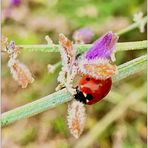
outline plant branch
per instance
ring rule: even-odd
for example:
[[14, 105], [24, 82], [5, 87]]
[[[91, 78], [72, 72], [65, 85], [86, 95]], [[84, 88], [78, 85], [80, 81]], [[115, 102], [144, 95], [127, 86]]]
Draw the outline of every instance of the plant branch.
[[147, 23], [147, 16], [145, 17], [140, 21], [138, 22], [136, 22], [123, 29], [118, 32], [117, 31], [117, 35], [121, 35], [135, 29], [139, 27], [141, 23], [141, 22], [142, 20], [144, 25], [145, 24]]
[[[71, 100], [72, 98], [71, 94], [65, 89], [63, 89], [59, 91], [44, 97], [38, 100], [33, 102], [9, 111], [5, 113], [2, 114], [1, 123], [2, 126], [5, 126], [18, 120], [21, 119], [28, 117], [30, 117], [34, 115], [42, 112], [48, 109], [56, 107], [56, 106], [64, 103]], [[131, 75], [141, 71], [145, 69], [146, 65], [147, 56], [145, 55], [128, 62], [117, 67], [119, 71], [118, 74], [113, 77], [113, 82], [115, 82], [125, 78]]]
[[[117, 50], [115, 51], [124, 51], [131, 50], [146, 49], [147, 47], [147, 40], [145, 40], [143, 41], [127, 42], [121, 43], [117, 43]], [[59, 52], [59, 50], [60, 46], [56, 44], [57, 45], [48, 45], [44, 44], [46, 45], [16, 45], [19, 47], [23, 49], [25, 49], [32, 52], [36, 51], [45, 52]], [[92, 45], [93, 44], [74, 44], [74, 45], [78, 52], [79, 53], [83, 52], [89, 49]]]
[[146, 64], [147, 58], [147, 56], [145, 55], [140, 57], [125, 63], [120, 65], [119, 67], [118, 65], [118, 74], [113, 77], [113, 81], [116, 82], [114, 81], [118, 81], [129, 76], [141, 71], [145, 68], [147, 63]]

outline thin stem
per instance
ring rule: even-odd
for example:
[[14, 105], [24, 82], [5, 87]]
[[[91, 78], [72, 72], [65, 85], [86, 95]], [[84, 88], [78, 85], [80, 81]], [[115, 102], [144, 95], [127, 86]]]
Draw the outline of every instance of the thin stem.
[[[145, 40], [143, 41], [127, 42], [121, 43], [117, 43], [117, 50], [115, 51], [124, 51], [131, 50], [146, 49], [147, 47], [147, 40]], [[58, 45], [19, 45], [17, 46], [23, 49], [27, 49], [26, 50], [34, 52], [34, 51], [47, 52], [59, 52], [59, 50], [60, 46]], [[74, 44], [74, 45], [78, 52], [79, 53], [83, 52], [89, 49], [92, 45], [93, 44], [83, 44], [85, 45], [78, 44]]]
[[147, 63], [146, 64], [147, 58], [147, 56], [145, 55], [140, 57], [125, 63], [119, 66], [118, 67], [118, 74], [113, 77], [113, 81], [116, 82], [114, 81], [118, 81], [122, 79], [132, 75], [143, 70]]
[[135, 29], [140, 26], [141, 22], [142, 20], [144, 25], [145, 24], [147, 23], [147, 16], [145, 17], [140, 21], [138, 22], [136, 22], [123, 29], [118, 32], [117, 31], [117, 35], [121, 35]]
[[[4, 126], [5, 126], [18, 120], [21, 119], [28, 117], [30, 117], [34, 115], [42, 112], [48, 109], [53, 108], [60, 104], [62, 104], [66, 102], [71, 100], [72, 98], [71, 94], [65, 89], [63, 89], [59, 91], [44, 97], [38, 100], [31, 103], [29, 103], [25, 105], [12, 110], [2, 114], [1, 125]], [[118, 65], [119, 73], [113, 77], [113, 82], [115, 82], [127, 77], [131, 75], [141, 71], [145, 69], [146, 65], [146, 59], [147, 61], [146, 55], [133, 60], [119, 66]]]

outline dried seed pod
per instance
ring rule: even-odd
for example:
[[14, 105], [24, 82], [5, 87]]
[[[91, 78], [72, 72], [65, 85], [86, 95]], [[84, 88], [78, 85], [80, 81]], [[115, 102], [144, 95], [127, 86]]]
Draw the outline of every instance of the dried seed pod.
[[33, 82], [34, 80], [31, 74], [31, 73], [27, 67], [23, 64], [19, 62], [20, 61], [12, 58], [10, 58], [10, 60], [8, 62], [8, 66], [10, 69], [11, 73], [13, 77], [19, 84], [19, 86], [20, 84], [22, 88], [26, 88], [28, 84]]
[[63, 67], [67, 70], [67, 72], [70, 70], [74, 62], [75, 62], [76, 52], [75, 48], [73, 47], [73, 43], [67, 38], [62, 34], [59, 34], [59, 44], [61, 45], [60, 52], [62, 60]]
[[71, 133], [75, 138], [79, 138], [79, 137], [82, 132], [84, 128], [85, 120], [86, 120], [85, 109], [84, 104], [81, 103], [81, 102], [74, 100], [72, 101], [68, 104], [68, 117], [67, 115], [68, 125]]
[[[74, 88], [73, 87], [73, 80], [77, 73], [76, 62], [75, 64], [76, 54], [76, 50], [73, 45], [72, 41], [71, 41], [66, 37], [62, 34], [59, 34], [59, 40], [60, 48], [59, 48], [61, 56], [62, 62], [62, 68], [61, 72], [60, 72], [57, 80], [61, 83], [60, 86], [65, 86], [67, 89], [71, 94], [75, 94], [76, 92]], [[58, 86], [56, 90], [57, 90], [61, 87]]]
[[118, 70], [117, 72], [117, 67], [116, 65], [111, 63], [109, 60], [105, 59], [98, 59], [100, 60], [89, 61], [89, 62], [85, 60], [84, 60], [80, 62], [79, 63], [79, 69], [80, 73], [83, 73], [91, 76], [97, 79], [101, 79], [104, 80], [109, 78], [116, 74], [117, 74]]

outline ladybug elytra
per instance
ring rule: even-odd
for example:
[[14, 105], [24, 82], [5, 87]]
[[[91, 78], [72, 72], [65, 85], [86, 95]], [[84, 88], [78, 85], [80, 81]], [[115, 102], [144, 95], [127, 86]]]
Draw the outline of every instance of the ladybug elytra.
[[103, 99], [109, 92], [111, 88], [112, 83], [112, 79], [110, 78], [104, 80], [100, 79], [96, 79], [87, 75], [83, 77], [82, 77], [80, 81], [79, 80], [79, 84], [76, 89], [75, 99], [85, 104], [90, 105], [94, 104]]

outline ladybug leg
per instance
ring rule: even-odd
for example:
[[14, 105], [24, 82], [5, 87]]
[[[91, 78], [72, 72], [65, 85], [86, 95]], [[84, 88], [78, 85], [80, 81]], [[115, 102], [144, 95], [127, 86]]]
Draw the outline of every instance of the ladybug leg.
[[64, 84], [61, 84], [61, 83], [54, 89], [57, 91], [58, 91], [64, 88]]
[[71, 71], [70, 69], [68, 72], [63, 68], [62, 67], [62, 71], [59, 73], [58, 80], [60, 83], [56, 88], [56, 92], [57, 91], [65, 87], [66, 87], [66, 88], [72, 95], [76, 94], [76, 90], [77, 89], [73, 88], [73, 81], [77, 73], [77, 69], [76, 66], [73, 66]]

